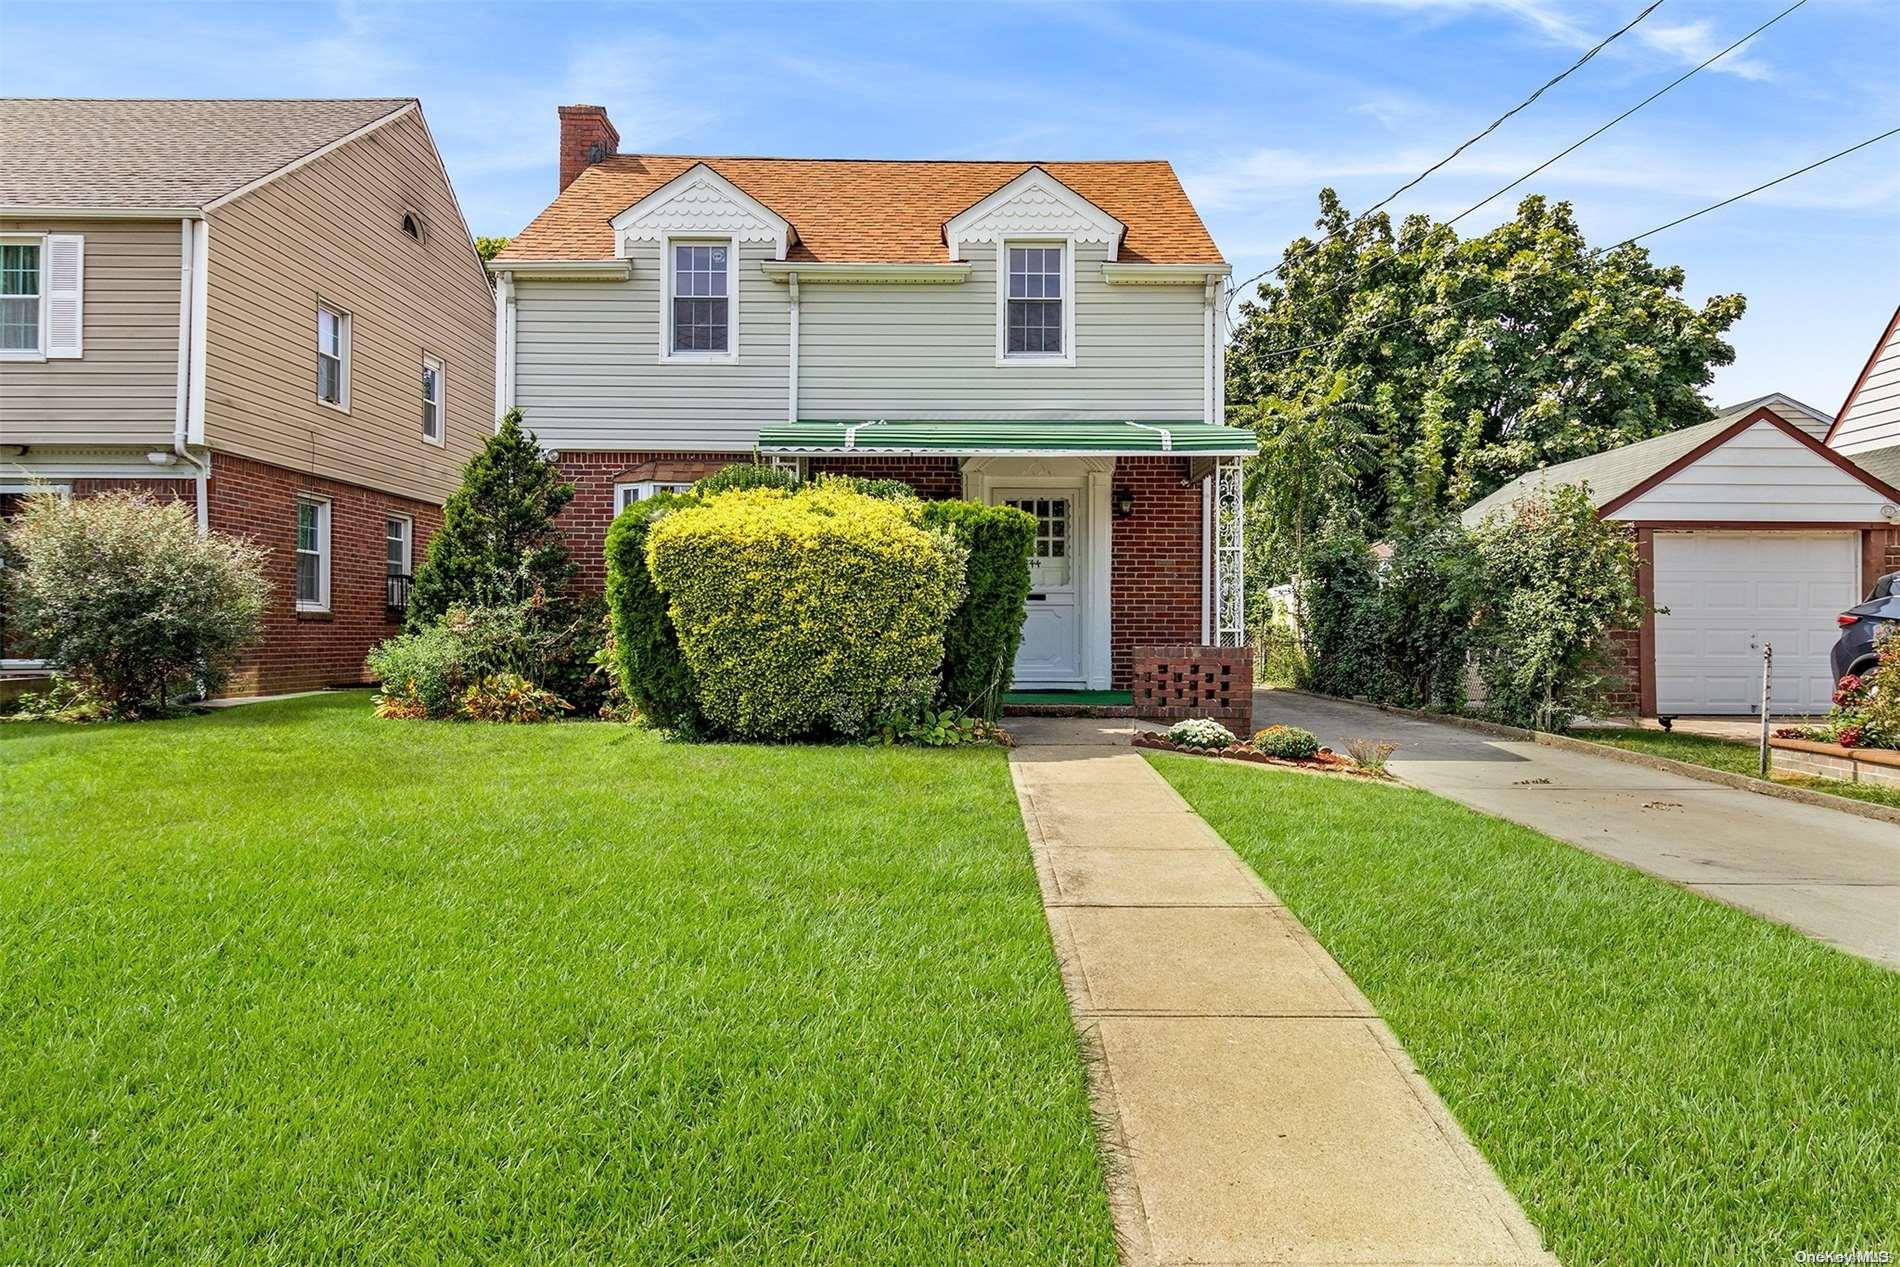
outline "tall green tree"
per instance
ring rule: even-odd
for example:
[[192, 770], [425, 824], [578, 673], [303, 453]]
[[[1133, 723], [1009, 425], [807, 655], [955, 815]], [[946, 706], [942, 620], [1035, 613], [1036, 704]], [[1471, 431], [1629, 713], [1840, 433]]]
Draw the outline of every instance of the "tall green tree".
[[[1722, 336], [1745, 310], [1741, 295], [1716, 295], [1698, 308], [1684, 301], [1682, 269], [1655, 264], [1639, 245], [1593, 253], [1567, 204], [1526, 197], [1511, 220], [1480, 236], [1462, 241], [1452, 227], [1415, 215], [1395, 228], [1383, 213], [1355, 220], [1329, 188], [1320, 194], [1319, 234], [1288, 245], [1280, 275], [1244, 302], [1228, 360], [1227, 400], [1238, 409], [1278, 401], [1319, 401], [1327, 422], [1363, 437], [1370, 459], [1356, 471], [1349, 501], [1365, 531], [1382, 536], [1463, 507], [1528, 470], [1659, 435], [1711, 417], [1700, 391], [1735, 352]], [[1276, 459], [1264, 450], [1257, 466], [1268, 469]]]
[[431, 540], [425, 562], [413, 580], [405, 626], [413, 632], [433, 626], [451, 607], [520, 604], [539, 594], [548, 599], [563, 598], [577, 572], [554, 521], [574, 495], [574, 486], [563, 478], [551, 455], [542, 450], [533, 433], [522, 428], [520, 410], [512, 409], [465, 469], [461, 486], [444, 506], [443, 525]]
[[1328, 521], [1356, 527], [1359, 516], [1353, 493], [1360, 477], [1371, 466], [1370, 438], [1356, 423], [1350, 411], [1337, 407], [1351, 387], [1344, 373], [1305, 385], [1307, 394], [1291, 399], [1274, 397], [1235, 409], [1234, 420], [1256, 431], [1262, 453], [1244, 472], [1249, 546], [1256, 574], [1271, 582], [1290, 577], [1307, 544]]

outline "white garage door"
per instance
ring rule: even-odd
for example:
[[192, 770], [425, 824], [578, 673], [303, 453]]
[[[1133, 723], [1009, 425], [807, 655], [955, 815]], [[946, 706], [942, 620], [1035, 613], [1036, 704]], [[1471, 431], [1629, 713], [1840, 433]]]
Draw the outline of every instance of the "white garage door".
[[1657, 706], [1662, 715], [1758, 713], [1763, 642], [1774, 648], [1773, 713], [1826, 713], [1834, 686], [1828, 654], [1839, 633], [1835, 616], [1860, 600], [1859, 534], [1660, 532], [1654, 538]]

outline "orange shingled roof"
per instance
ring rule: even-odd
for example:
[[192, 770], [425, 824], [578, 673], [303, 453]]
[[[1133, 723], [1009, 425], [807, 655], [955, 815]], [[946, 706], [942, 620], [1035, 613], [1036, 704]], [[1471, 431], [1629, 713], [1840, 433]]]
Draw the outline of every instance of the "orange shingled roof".
[[611, 218], [701, 161], [789, 221], [798, 235], [789, 258], [827, 262], [941, 262], [946, 258], [942, 224], [1031, 168], [1037, 166], [1126, 225], [1120, 260], [1151, 263], [1221, 263], [1222, 257], [1167, 161], [1004, 162], [903, 161], [614, 155], [590, 167], [510, 243], [501, 260], [574, 260], [614, 258]]

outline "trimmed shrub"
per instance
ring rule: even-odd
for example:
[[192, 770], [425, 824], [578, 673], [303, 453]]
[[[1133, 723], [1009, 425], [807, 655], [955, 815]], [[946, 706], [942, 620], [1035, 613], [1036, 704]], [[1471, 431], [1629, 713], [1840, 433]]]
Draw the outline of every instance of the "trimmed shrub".
[[701, 504], [698, 495], [661, 493], [627, 507], [613, 522], [606, 537], [607, 599], [618, 681], [630, 704], [653, 725], [693, 738], [708, 730], [698, 702], [696, 681], [679, 643], [666, 598], [653, 579], [646, 558], [647, 537], [655, 521], [673, 510]]
[[1167, 736], [1171, 742], [1184, 747], [1208, 750], [1221, 750], [1237, 742], [1236, 737], [1230, 730], [1217, 721], [1202, 718], [1183, 720], [1170, 727]]
[[23, 512], [0, 531], [7, 564], [0, 578], [8, 587], [9, 624], [62, 675], [74, 679], [105, 717], [128, 718], [161, 714], [184, 693], [215, 690], [226, 678], [240, 648], [260, 636], [268, 588], [263, 572], [263, 552], [248, 540], [219, 533], [200, 534], [193, 509], [178, 501], [161, 504], [142, 494], [118, 493], [72, 500], [52, 495], [27, 496]]
[[953, 613], [945, 632], [945, 655], [938, 693], [939, 704], [993, 721], [1000, 717], [1003, 697], [1011, 685], [1014, 661], [1021, 639], [1030, 584], [1029, 560], [1035, 537], [1035, 518], [1018, 509], [963, 501], [935, 501], [922, 504], [921, 523], [947, 532], [968, 551], [964, 598]]
[[846, 474], [827, 474], [819, 478], [829, 481], [835, 481], [865, 496], [891, 501], [916, 500], [918, 495], [909, 484], [894, 479], [865, 477]]
[[378, 704], [380, 716], [414, 716], [410, 701], [419, 706], [423, 716], [439, 719], [451, 717], [458, 711], [460, 695], [472, 675], [463, 639], [448, 628], [438, 626], [419, 633], [405, 634], [385, 641], [370, 652], [366, 663], [382, 685], [385, 698], [403, 703], [400, 708]]
[[927, 705], [943, 655], [943, 631], [962, 594], [966, 552], [945, 534], [921, 527], [918, 504], [874, 499], [822, 479], [794, 494], [764, 488], [731, 492], [665, 514], [647, 531], [647, 567], [667, 599], [679, 644], [698, 686], [699, 706], [714, 728], [737, 737], [778, 739], [828, 732], [857, 737], [870, 732], [878, 718]]
[[1259, 751], [1269, 756], [1286, 760], [1309, 760], [1318, 754], [1319, 746], [1317, 738], [1313, 733], [1302, 728], [1279, 724], [1275, 724], [1261, 729], [1252, 736], [1252, 744]]
[[756, 488], [793, 489], [797, 483], [796, 479], [789, 471], [754, 461], [730, 465], [696, 482], [690, 491], [701, 497], [710, 497], [728, 491]]

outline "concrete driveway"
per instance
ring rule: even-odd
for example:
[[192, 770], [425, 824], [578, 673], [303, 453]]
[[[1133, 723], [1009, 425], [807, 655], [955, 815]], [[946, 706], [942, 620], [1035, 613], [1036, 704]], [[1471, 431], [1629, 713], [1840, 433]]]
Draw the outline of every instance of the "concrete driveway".
[[1852, 953], [1900, 970], [1900, 827], [1832, 810], [1778, 799], [1608, 759], [1525, 742], [1494, 738], [1462, 728], [1291, 692], [1256, 691], [1255, 726], [1283, 723], [1304, 727], [1338, 750], [1353, 737], [1374, 737], [1399, 745], [1389, 764], [1394, 775], [1439, 795], [1523, 825], [1789, 926]]

